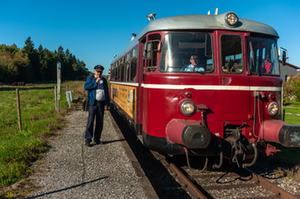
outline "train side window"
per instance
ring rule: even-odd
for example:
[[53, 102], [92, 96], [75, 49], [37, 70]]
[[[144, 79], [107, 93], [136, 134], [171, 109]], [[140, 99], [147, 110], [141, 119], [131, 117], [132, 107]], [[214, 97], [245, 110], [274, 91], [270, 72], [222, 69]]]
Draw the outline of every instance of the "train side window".
[[137, 63], [137, 54], [138, 48], [134, 48], [136, 49], [133, 49], [131, 56], [131, 60], [130, 73], [130, 81], [131, 81], [135, 82], [136, 80]]
[[116, 68], [116, 72], [115, 70], [116, 76], [116, 81], [120, 81], [120, 67], [118, 63], [117, 62]]
[[114, 81], [115, 79], [115, 64], [113, 64], [111, 68], [112, 68], [111, 73], [111, 80]]
[[116, 81], [117, 79], [117, 70], [116, 66], [113, 70], [113, 81]]
[[117, 81], [121, 81], [121, 66], [119, 65], [117, 69]]
[[118, 65], [118, 81], [121, 81], [121, 60], [119, 60]]
[[156, 69], [160, 51], [161, 45], [161, 38], [160, 34], [152, 34], [154, 35], [150, 35], [148, 39], [150, 39], [145, 43], [144, 48], [144, 58], [146, 61], [146, 72], [154, 72]]
[[243, 65], [242, 46], [242, 39], [240, 35], [222, 35], [221, 38], [221, 57], [222, 71], [226, 73], [242, 73], [244, 69]]
[[117, 71], [118, 67], [117, 69], [117, 63], [115, 64], [114, 73], [114, 80], [117, 81]]
[[119, 74], [120, 72], [120, 81], [124, 81], [124, 58], [122, 58], [121, 61], [120, 65], [120, 69]]
[[128, 82], [129, 80], [129, 76], [130, 62], [130, 54], [132, 53], [128, 53], [126, 56], [125, 69], [125, 82]]

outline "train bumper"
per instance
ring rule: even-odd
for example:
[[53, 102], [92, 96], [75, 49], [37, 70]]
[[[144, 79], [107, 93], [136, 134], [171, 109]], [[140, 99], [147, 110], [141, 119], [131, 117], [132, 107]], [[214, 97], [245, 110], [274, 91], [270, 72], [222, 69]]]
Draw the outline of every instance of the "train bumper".
[[166, 130], [167, 137], [170, 142], [186, 146], [187, 148], [194, 149], [201, 149], [205, 148], [209, 145], [211, 138], [211, 134], [209, 130], [206, 126], [200, 125], [200, 121], [189, 121], [177, 119], [172, 119], [168, 124]]
[[296, 125], [291, 125], [287, 123], [280, 120], [274, 120], [270, 121], [265, 121], [263, 125], [264, 139], [265, 141], [270, 142], [274, 142], [279, 143], [284, 146], [287, 147], [300, 147], [300, 126]]

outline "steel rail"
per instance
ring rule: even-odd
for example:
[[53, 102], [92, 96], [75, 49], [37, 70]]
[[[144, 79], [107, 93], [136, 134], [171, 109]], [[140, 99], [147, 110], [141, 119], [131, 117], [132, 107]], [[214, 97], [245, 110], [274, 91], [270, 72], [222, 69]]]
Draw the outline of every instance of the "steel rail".
[[289, 193], [277, 186], [268, 181], [262, 177], [256, 174], [252, 173], [253, 179], [254, 180], [259, 184], [265, 188], [276, 194], [279, 198], [286, 199], [298, 199], [300, 198]]
[[267, 180], [261, 176], [259, 175], [247, 168], [244, 169], [250, 172], [253, 178], [251, 179], [253, 180], [258, 184], [272, 192], [278, 197], [282, 199], [300, 199], [300, 198], [291, 194], [284, 190], [272, 183]]
[[183, 188], [185, 188], [193, 197], [201, 199], [207, 199], [207, 197], [191, 182], [176, 166], [172, 163], [170, 163], [169, 168], [170, 171], [175, 174], [175, 175], [182, 184]]
[[186, 190], [193, 198], [200, 199], [207, 199], [207, 197], [190, 181], [173, 163], [170, 163], [170, 164], [166, 161], [164, 156], [154, 151], [150, 151], [152, 150], [149, 151], [154, 155], [154, 157], [158, 160], [172, 173], [173, 177], [177, 179], [184, 190]]
[[[226, 189], [237, 188], [250, 187], [261, 186], [273, 193], [275, 194], [275, 196], [269, 197], [260, 197], [263, 198], [269, 198], [292, 199], [300, 199], [300, 197], [291, 194], [272, 183], [267, 180], [266, 179], [247, 168], [243, 168], [251, 174], [251, 180], [255, 182], [254, 184], [231, 185], [215, 186], [201, 186], [204, 192], [200, 191], [186, 176], [186, 175], [179, 170], [175, 165], [175, 164], [167, 162], [165, 156], [162, 155], [154, 151], [149, 150], [157, 160], [158, 160], [170, 171], [174, 178], [178, 180], [184, 190], [185, 190], [194, 198], [201, 199], [205, 199], [209, 198], [204, 193], [209, 194], [205, 191], [209, 190], [218, 189]], [[218, 176], [218, 174], [216, 175], [207, 175], [210, 177], [214, 176]], [[237, 175], [235, 174], [230, 174], [233, 175]]]

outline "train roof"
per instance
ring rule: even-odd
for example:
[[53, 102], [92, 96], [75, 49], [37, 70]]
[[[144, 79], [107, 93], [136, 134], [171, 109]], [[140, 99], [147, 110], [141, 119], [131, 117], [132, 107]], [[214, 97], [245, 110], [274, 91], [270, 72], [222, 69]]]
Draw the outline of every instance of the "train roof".
[[113, 63], [119, 58], [123, 56], [132, 48], [137, 44], [139, 39], [144, 36], [147, 32], [158, 31], [183, 30], [221, 30], [242, 31], [258, 33], [269, 35], [279, 38], [279, 36], [275, 29], [268, 25], [255, 21], [247, 19], [239, 18], [237, 25], [233, 26], [228, 25], [225, 20], [225, 16], [229, 13], [235, 13], [233, 12], [227, 12], [217, 15], [187, 15], [166, 17], [153, 20], [136, 36], [118, 56], [114, 59], [112, 63]]

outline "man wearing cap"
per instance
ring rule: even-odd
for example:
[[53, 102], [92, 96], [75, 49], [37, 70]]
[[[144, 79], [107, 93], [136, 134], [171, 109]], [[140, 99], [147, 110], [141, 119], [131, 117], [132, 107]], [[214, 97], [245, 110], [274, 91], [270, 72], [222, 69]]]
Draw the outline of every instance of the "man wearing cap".
[[[91, 146], [91, 142], [93, 138], [93, 134], [94, 135], [94, 142], [97, 144], [101, 144], [100, 138], [103, 127], [104, 110], [104, 106], [107, 105], [107, 110], [111, 109], [110, 108], [109, 96], [108, 89], [108, 85], [106, 79], [102, 77], [102, 72], [103, 74], [104, 67], [100, 65], [96, 65], [94, 68], [95, 71], [95, 75], [87, 77], [86, 83], [84, 85], [84, 89], [87, 90], [87, 94], [89, 103], [89, 113], [87, 126], [86, 130], [85, 137], [86, 146]], [[96, 115], [96, 125], [94, 133], [93, 133], [94, 119]]]

